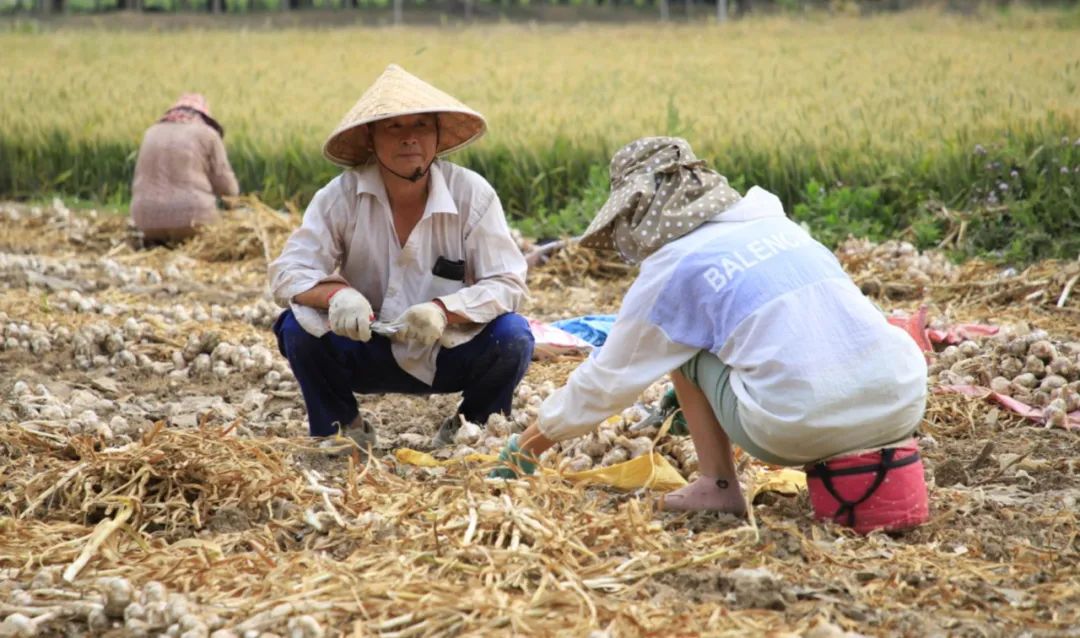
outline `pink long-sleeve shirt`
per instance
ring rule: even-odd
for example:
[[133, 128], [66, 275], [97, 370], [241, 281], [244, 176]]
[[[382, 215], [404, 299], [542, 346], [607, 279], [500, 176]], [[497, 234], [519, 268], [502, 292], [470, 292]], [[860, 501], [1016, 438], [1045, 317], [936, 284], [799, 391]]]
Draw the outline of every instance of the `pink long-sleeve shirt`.
[[188, 231], [193, 235], [195, 226], [211, 224], [220, 219], [215, 203], [218, 196], [235, 196], [238, 192], [238, 184], [228, 160], [222, 139], [215, 130], [200, 121], [186, 122], [161, 122], [150, 127], [145, 133], [139, 152], [134, 174], [131, 211], [135, 225], [149, 236], [163, 232], [178, 236]]

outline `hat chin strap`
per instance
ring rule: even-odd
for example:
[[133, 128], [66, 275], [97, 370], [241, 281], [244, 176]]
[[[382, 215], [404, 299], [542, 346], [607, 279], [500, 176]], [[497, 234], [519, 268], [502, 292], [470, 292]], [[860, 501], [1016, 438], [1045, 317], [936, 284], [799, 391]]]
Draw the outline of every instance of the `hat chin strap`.
[[435, 160], [435, 158], [428, 164], [426, 168], [422, 169], [418, 167], [411, 175], [405, 175], [395, 171], [382, 162], [381, 158], [375, 153], [376, 160], [380, 166], [393, 175], [399, 178], [410, 182], [415, 183], [424, 177], [428, 174]]
[[[429, 174], [431, 168], [434, 162], [437, 158], [437, 153], [424, 169], [416, 168], [412, 175], [404, 175], [395, 171], [383, 163], [377, 152], [372, 149], [372, 153], [380, 166], [393, 175], [399, 178], [410, 182], [415, 183], [424, 177]], [[435, 120], [436, 140], [436, 144], [435, 148], [438, 149], [440, 139], [440, 126], [437, 114]]]

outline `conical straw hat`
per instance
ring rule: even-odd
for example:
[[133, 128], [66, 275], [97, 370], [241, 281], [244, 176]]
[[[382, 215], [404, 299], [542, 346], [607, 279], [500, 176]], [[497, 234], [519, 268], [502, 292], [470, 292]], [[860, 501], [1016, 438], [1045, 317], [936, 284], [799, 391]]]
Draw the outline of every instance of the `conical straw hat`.
[[407, 72], [395, 64], [391, 64], [360, 98], [328, 138], [323, 147], [324, 156], [336, 164], [349, 168], [367, 163], [371, 156], [367, 124], [397, 116], [424, 113], [438, 113], [439, 141], [436, 154], [443, 155], [464, 147], [482, 136], [486, 130], [486, 121], [482, 116], [451, 96]]

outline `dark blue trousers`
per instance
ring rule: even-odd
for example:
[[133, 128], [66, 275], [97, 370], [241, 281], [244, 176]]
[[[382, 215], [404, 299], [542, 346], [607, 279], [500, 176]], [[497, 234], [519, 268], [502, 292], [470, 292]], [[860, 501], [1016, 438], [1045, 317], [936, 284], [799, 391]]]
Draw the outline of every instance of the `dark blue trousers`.
[[396, 393], [425, 395], [429, 394], [463, 392], [463, 400], [458, 412], [471, 422], [482, 424], [494, 413], [510, 414], [514, 390], [524, 376], [532, 357], [534, 339], [526, 319], [512, 312], [497, 317], [469, 342], [450, 349], [442, 348], [436, 359], [436, 374], [432, 385], [428, 386], [400, 368], [391, 353], [391, 341], [385, 337], [375, 334], [366, 344], [330, 332], [320, 338], [310, 335], [297, 322], [291, 310], [287, 310], [278, 317], [273, 327], [281, 354], [287, 358], [300, 387], [308, 411], [309, 431], [312, 436], [330, 436], [338, 433], [335, 423], [350, 424], [359, 412], [355, 393], [366, 394]]

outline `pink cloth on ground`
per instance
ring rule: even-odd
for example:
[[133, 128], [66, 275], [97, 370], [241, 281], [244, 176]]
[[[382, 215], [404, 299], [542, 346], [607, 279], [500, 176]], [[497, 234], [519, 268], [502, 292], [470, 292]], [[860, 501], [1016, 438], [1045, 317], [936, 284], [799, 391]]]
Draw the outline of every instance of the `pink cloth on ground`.
[[[901, 466], [888, 469], [881, 483], [870, 496], [854, 507], [854, 524], [850, 526], [857, 532], [864, 534], [877, 530], [897, 531], [918, 526], [929, 519], [928, 497], [922, 460], [920, 459]], [[882, 460], [882, 449], [835, 458], [825, 462], [826, 469], [836, 472], [847, 468], [868, 467], [866, 472], [830, 477], [833, 488], [846, 501], [852, 502], [861, 500], [876, 480], [876, 467]], [[832, 520], [843, 525], [850, 525], [847, 511], [826, 487], [822, 477], [813, 475], [816, 464], [806, 467], [808, 491], [815, 517], [819, 520]], [[900, 462], [918, 453], [917, 443], [913, 440], [895, 447], [894, 462]]]

